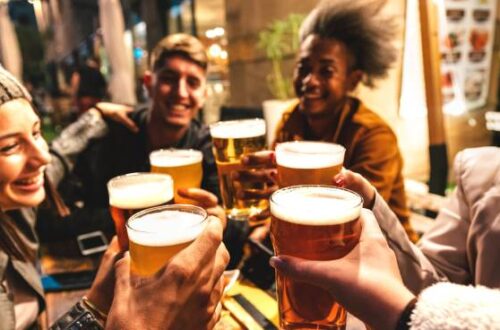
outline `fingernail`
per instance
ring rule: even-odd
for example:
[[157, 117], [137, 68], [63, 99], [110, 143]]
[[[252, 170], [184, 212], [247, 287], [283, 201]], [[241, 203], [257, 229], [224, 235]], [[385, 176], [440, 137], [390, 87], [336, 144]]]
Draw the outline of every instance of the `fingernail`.
[[247, 156], [243, 156], [241, 159], [241, 163], [245, 165], [248, 165], [249, 161], [249, 158]]
[[339, 187], [344, 187], [345, 185], [345, 180], [343, 178], [339, 177], [335, 178], [334, 179], [334, 183]]
[[282, 265], [282, 261], [279, 257], [275, 256], [274, 256], [270, 258], [269, 263], [273, 268], [278, 268]]

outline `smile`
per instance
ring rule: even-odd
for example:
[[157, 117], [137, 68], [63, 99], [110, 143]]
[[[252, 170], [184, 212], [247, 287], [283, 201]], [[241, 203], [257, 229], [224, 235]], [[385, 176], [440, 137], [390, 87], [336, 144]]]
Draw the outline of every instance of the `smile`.
[[17, 187], [15, 188], [21, 189], [25, 191], [36, 191], [42, 187], [44, 182], [44, 178], [43, 173], [42, 173], [37, 174], [37, 175], [17, 180], [13, 182], [13, 185]]
[[189, 110], [189, 106], [187, 105], [180, 104], [176, 104], [171, 106], [171, 110], [176, 111], [182, 111]]

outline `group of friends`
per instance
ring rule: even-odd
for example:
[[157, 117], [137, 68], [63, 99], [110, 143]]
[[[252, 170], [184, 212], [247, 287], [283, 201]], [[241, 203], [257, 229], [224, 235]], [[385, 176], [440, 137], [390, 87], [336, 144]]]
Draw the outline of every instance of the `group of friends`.
[[[48, 146], [41, 134], [41, 123], [28, 92], [10, 73], [0, 67], [0, 281], [0, 329], [32, 329], [45, 305], [37, 266], [38, 246], [37, 232], [49, 239], [53, 235], [75, 236], [83, 228], [113, 232], [113, 223], [109, 211], [106, 183], [115, 176], [133, 172], [149, 171], [149, 152], [161, 148], [197, 149], [203, 152], [203, 177], [201, 188], [184, 189], [178, 193], [207, 210], [210, 216], [206, 229], [194, 242], [175, 256], [153, 277], [140, 277], [130, 272], [130, 255], [120, 251], [115, 238], [104, 255], [95, 280], [87, 294], [66, 316], [88, 311], [87, 328], [132, 329], [212, 329], [220, 316], [224, 285], [222, 274], [231, 257], [223, 241], [224, 228], [232, 226], [219, 202], [219, 188], [209, 129], [196, 118], [207, 96], [207, 54], [200, 40], [185, 34], [174, 34], [162, 39], [151, 53], [150, 70], [145, 73], [144, 84], [149, 91], [150, 103], [137, 109], [104, 102], [85, 112]], [[455, 160], [457, 188], [438, 215], [434, 226], [415, 244], [417, 237], [409, 224], [409, 212], [406, 205], [402, 172], [403, 164], [395, 135], [386, 123], [351, 93], [361, 82], [371, 87], [376, 79], [385, 77], [397, 54], [392, 39], [397, 31], [393, 19], [383, 15], [381, 1], [364, 2], [338, 0], [321, 2], [306, 18], [300, 29], [300, 47], [294, 72], [294, 84], [297, 100], [284, 114], [277, 131], [275, 143], [294, 140], [327, 141], [343, 145], [346, 149], [343, 172], [332, 178], [332, 184], [354, 190], [363, 197], [362, 232], [359, 244], [344, 258], [331, 261], [303, 260], [287, 256], [274, 256], [270, 262], [276, 271], [296, 280], [320, 286], [328, 291], [351, 313], [375, 329], [500, 329], [500, 315], [494, 311], [500, 304], [500, 279], [496, 268], [500, 258], [497, 240], [500, 222], [500, 150], [494, 146], [462, 151]], [[247, 156], [243, 162], [248, 166], [261, 165], [253, 180], [266, 180], [268, 189], [259, 193], [268, 197], [276, 188], [276, 171], [272, 150]], [[67, 208], [68, 198], [56, 188], [69, 177], [79, 178], [78, 197], [84, 202], [81, 208]], [[269, 233], [268, 225], [263, 225], [249, 235], [263, 240]], [[56, 322], [60, 329], [68, 325], [67, 316]]]

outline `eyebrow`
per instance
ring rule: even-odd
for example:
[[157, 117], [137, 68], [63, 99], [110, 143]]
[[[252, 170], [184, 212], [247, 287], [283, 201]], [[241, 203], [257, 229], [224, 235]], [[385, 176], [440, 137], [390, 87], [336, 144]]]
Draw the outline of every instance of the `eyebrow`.
[[[323, 58], [318, 61], [322, 64], [336, 64], [337, 61], [335, 59], [327, 58]], [[311, 62], [310, 58], [308, 57], [302, 57], [304, 58], [300, 58], [298, 62], [300, 63]]]
[[[0, 140], [15, 137], [20, 135], [23, 134], [18, 132], [14, 132], [12, 133], [8, 133], [4, 135], [0, 135]], [[33, 124], [32, 129], [33, 129], [38, 126], [41, 130], [41, 122], [38, 118]]]
[[0, 136], [0, 140], [6, 139], [9, 138], [15, 137], [19, 135], [20, 135], [20, 133], [16, 133], [16, 132], [14, 133], [10, 133]]

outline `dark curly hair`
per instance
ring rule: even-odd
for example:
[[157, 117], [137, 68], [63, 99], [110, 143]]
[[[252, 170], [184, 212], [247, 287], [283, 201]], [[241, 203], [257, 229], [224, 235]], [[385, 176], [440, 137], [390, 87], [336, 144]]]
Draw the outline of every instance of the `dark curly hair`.
[[374, 86], [373, 80], [387, 76], [388, 70], [397, 57], [397, 49], [392, 43], [397, 32], [397, 25], [393, 17], [383, 16], [381, 12], [387, 0], [324, 0], [306, 17], [300, 29], [300, 41], [302, 42], [311, 34], [317, 35], [322, 38], [329, 38], [338, 40], [343, 42], [354, 57], [350, 69], [358, 69], [364, 72], [363, 83], [370, 87]]

